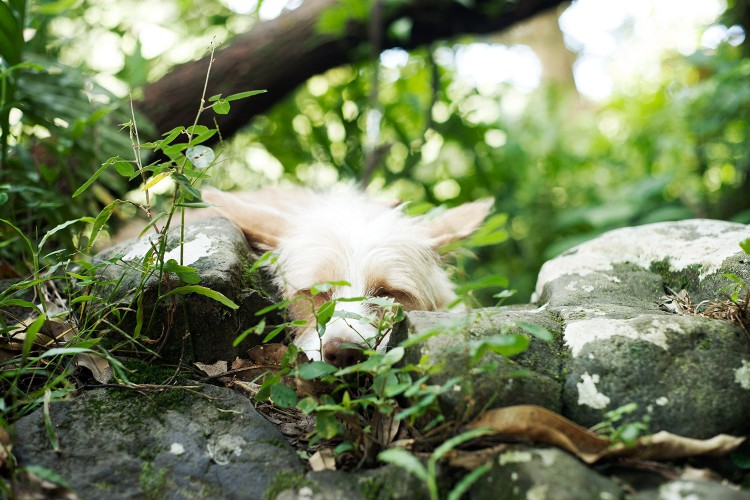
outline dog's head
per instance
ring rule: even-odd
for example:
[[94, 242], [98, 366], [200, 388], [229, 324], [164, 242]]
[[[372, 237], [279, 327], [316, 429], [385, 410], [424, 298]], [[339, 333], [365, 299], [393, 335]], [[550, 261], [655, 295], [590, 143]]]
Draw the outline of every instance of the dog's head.
[[[377, 323], [386, 315], [390, 302], [397, 302], [406, 310], [438, 310], [446, 308], [455, 298], [450, 281], [442, 267], [438, 248], [473, 234], [492, 208], [492, 200], [483, 200], [447, 210], [434, 218], [408, 217], [400, 209], [370, 200], [366, 195], [351, 189], [324, 194], [303, 190], [278, 190], [234, 194], [211, 190], [204, 192], [204, 199], [215, 204], [220, 213], [233, 221], [243, 230], [251, 244], [275, 252], [277, 256], [275, 272], [277, 283], [285, 298], [290, 300], [290, 314], [294, 320], [306, 320], [306, 326], [298, 329], [294, 343], [313, 359], [321, 359], [338, 366], [348, 365], [357, 359], [362, 346], [384, 350], [388, 338], [376, 338], [386, 333]], [[333, 316], [321, 329], [319, 310], [331, 300], [336, 304]]]

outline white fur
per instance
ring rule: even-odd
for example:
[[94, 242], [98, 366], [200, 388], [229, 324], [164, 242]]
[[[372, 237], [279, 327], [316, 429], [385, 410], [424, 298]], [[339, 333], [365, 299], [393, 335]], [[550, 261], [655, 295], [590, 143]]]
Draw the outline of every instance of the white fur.
[[[204, 199], [215, 203], [222, 214], [235, 221], [245, 232], [251, 242], [274, 251], [277, 255], [275, 273], [277, 284], [286, 299], [297, 300], [316, 284], [333, 281], [345, 281], [350, 285], [334, 287], [327, 299], [368, 297], [382, 293], [376, 287], [396, 292], [398, 297], [405, 297], [404, 304], [405, 309], [438, 310], [446, 308], [455, 298], [452, 285], [441, 264], [438, 247], [466, 236], [475, 230], [491, 208], [491, 201], [477, 202], [448, 211], [434, 220], [406, 216], [401, 209], [373, 201], [360, 191], [345, 187], [329, 193], [318, 193], [306, 190], [267, 190], [257, 193], [232, 194], [215, 191], [204, 192]], [[325, 346], [330, 342], [363, 345], [372, 344], [377, 331], [373, 325], [334, 316], [327, 326], [323, 336], [319, 337], [313, 320], [298, 331], [294, 342], [312, 359], [320, 359]], [[335, 311], [346, 311], [365, 316], [371, 312], [363, 302], [337, 302]], [[378, 343], [378, 350], [385, 349], [387, 338]]]

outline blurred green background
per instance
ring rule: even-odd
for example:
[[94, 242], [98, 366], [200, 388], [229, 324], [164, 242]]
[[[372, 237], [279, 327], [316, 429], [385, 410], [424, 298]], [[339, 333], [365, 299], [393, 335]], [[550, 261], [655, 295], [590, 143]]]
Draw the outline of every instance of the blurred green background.
[[[222, 150], [209, 182], [225, 189], [247, 189], [273, 183], [300, 183], [316, 187], [369, 177], [369, 189], [383, 197], [407, 200], [414, 214], [440, 204], [451, 206], [490, 195], [497, 200], [491, 231], [474, 242], [476, 259], [459, 258], [458, 273], [461, 281], [479, 281], [493, 274], [507, 278], [508, 288], [518, 291], [511, 301], [528, 302], [541, 263], [576, 244], [618, 227], [697, 217], [750, 222], [748, 117], [750, 113], [750, 62], [746, 35], [748, 11], [745, 1], [580, 0], [546, 12], [503, 33], [439, 41], [410, 52], [396, 48], [313, 77], [262, 116], [255, 116], [242, 131], [214, 147]], [[96, 212], [117, 197], [139, 196], [139, 190], [114, 171], [105, 173], [95, 187], [73, 201], [69, 196], [110, 157], [133, 158], [129, 133], [117, 126], [130, 120], [129, 94], [138, 100], [144, 85], [157, 80], [177, 65], [205, 55], [210, 42], [225, 43], [300, 3], [178, 0], [156, 2], [67, 0], [33, 2], [3, 0], [2, 7], [24, 26], [22, 41], [3, 25], [1, 136], [0, 214], [37, 239], [62, 222]], [[21, 272], [23, 258], [13, 233], [2, 233], [1, 268]], [[57, 248], [72, 251], [83, 235], [61, 231], [55, 235]], [[350, 8], [339, 16], [367, 6], [366, 0], [347, 0]], [[143, 135], [165, 133], [138, 121]], [[502, 287], [480, 293], [486, 304]], [[375, 151], [380, 155], [371, 172], [365, 167]], [[389, 27], [408, 33], [408, 22]]]

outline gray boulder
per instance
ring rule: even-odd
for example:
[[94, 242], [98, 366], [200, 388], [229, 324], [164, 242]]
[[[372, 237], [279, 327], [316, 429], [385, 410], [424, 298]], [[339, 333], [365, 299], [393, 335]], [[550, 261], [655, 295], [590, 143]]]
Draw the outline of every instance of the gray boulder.
[[587, 499], [616, 500], [624, 497], [624, 491], [613, 481], [585, 465], [572, 456], [556, 448], [532, 448], [518, 445], [498, 454], [493, 460], [491, 469], [477, 481], [471, 490], [470, 498], [480, 500], [525, 500], [530, 498], [539, 499], [572, 500]]
[[[141, 334], [151, 339], [161, 339], [163, 343], [160, 353], [164, 360], [173, 361], [213, 363], [219, 360], [231, 361], [240, 353], [261, 342], [262, 337], [250, 334], [237, 348], [232, 345], [237, 335], [260, 322], [255, 313], [273, 303], [273, 287], [263, 272], [248, 273], [255, 257], [242, 232], [232, 223], [222, 217], [212, 217], [193, 222], [185, 228], [184, 245], [180, 250], [180, 226], [171, 228], [167, 241], [165, 261], [172, 259], [183, 264], [195, 269], [200, 279], [197, 285], [219, 292], [237, 304], [239, 309], [232, 309], [209, 297], [196, 293], [165, 296], [168, 291], [187, 284], [175, 273], [170, 273], [167, 280], [159, 280], [159, 271], [152, 266], [143, 266], [144, 258], [151, 253], [155, 238], [149, 237], [128, 241], [102, 252], [95, 257], [98, 277], [105, 284], [98, 293], [106, 295], [133, 310], [138, 307], [135, 291], [142, 288], [143, 326]], [[135, 313], [129, 312], [121, 327], [129, 333], [134, 331], [137, 319]], [[279, 320], [272, 314], [266, 317], [269, 324]]]
[[85, 392], [73, 399], [50, 405], [50, 418], [60, 442], [60, 453], [53, 452], [46, 432], [44, 416], [40, 410], [15, 423], [15, 433], [18, 437], [14, 450], [22, 466], [37, 465], [54, 472], [69, 481], [80, 498], [246, 498], [261, 499], [266, 490], [288, 477], [303, 476], [304, 466], [278, 430], [255, 410], [250, 400], [228, 389], [204, 385], [200, 390], [193, 393], [178, 389], [144, 395], [133, 391], [97, 389]]
[[[737, 323], [690, 314], [673, 314], [662, 309], [666, 288], [686, 290], [694, 303], [725, 298], [734, 283], [723, 275], [730, 273], [750, 285], [750, 257], [740, 249], [739, 242], [750, 237], [750, 227], [722, 221], [694, 220], [649, 225], [612, 231], [572, 249], [542, 266], [537, 284], [535, 305], [484, 309], [461, 315], [422, 312], [408, 313], [406, 323], [394, 333], [394, 343], [410, 336], [421, 336], [440, 328], [443, 332], [407, 349], [406, 359], [411, 363], [427, 355], [433, 364], [444, 366], [446, 370], [433, 378], [438, 383], [453, 375], [469, 373], [467, 352], [478, 338], [521, 331], [518, 325], [524, 321], [545, 328], [554, 335], [549, 343], [532, 338], [529, 350], [509, 361], [487, 355], [498, 368], [493, 371], [473, 374], [460, 389], [442, 396], [444, 408], [464, 408], [469, 400], [478, 408], [531, 402], [557, 411], [587, 427], [605, 420], [607, 412], [633, 402], [639, 407], [623, 421], [643, 422], [653, 432], [664, 430], [691, 437], [704, 438], [720, 433], [747, 434], [750, 427], [750, 337]], [[520, 366], [528, 371], [525, 377], [511, 376]]]

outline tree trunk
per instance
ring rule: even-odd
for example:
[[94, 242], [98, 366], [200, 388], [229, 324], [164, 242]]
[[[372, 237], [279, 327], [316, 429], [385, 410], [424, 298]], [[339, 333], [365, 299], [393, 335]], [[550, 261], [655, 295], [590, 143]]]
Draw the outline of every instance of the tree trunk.
[[[300, 7], [273, 20], [260, 23], [247, 33], [237, 37], [225, 48], [216, 52], [207, 91], [207, 97], [216, 94], [228, 95], [248, 90], [267, 89], [268, 93], [232, 102], [232, 109], [228, 116], [205, 112], [201, 123], [211, 126], [215, 117], [224, 138], [232, 135], [254, 116], [267, 110], [312, 76], [334, 67], [366, 57], [368, 52], [353, 50], [368, 42], [368, 31], [361, 21], [350, 21], [341, 34], [323, 33], [317, 28], [319, 18], [326, 10], [340, 8], [337, 0], [305, 0]], [[475, 0], [471, 3], [448, 0], [408, 0], [384, 8], [382, 39], [383, 49], [399, 46], [410, 49], [438, 40], [462, 34], [473, 34], [497, 32], [548, 8], [561, 4], [564, 0]], [[159, 134], [178, 126], [193, 124], [208, 67], [208, 57], [178, 66], [159, 80], [145, 87], [144, 96], [137, 107], [151, 122]], [[387, 27], [394, 21], [403, 18], [412, 19], [411, 39], [397, 41], [388, 34]]]

